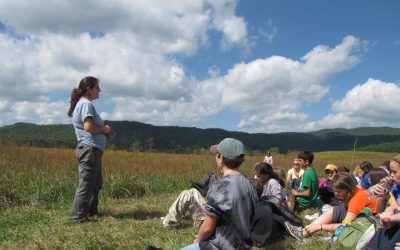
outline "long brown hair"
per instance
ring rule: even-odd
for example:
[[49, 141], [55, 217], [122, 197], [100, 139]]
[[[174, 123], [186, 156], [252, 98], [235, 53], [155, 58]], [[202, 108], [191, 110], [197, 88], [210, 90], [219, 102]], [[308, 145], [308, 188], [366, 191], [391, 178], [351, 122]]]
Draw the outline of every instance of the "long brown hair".
[[285, 187], [285, 183], [284, 182], [274, 171], [271, 165], [267, 163], [263, 162], [256, 164], [255, 167], [254, 166], [256, 172], [261, 175], [268, 175], [269, 178], [272, 178], [278, 181], [278, 183], [282, 186], [280, 187]]
[[86, 94], [88, 88], [92, 88], [95, 87], [98, 82], [99, 82], [97, 78], [90, 76], [86, 76], [88, 77], [85, 77], [81, 80], [78, 88], [74, 88], [71, 93], [70, 103], [70, 107], [68, 112], [68, 116], [71, 118], [76, 105], [80, 98]]
[[357, 187], [353, 181], [353, 180], [350, 174], [345, 172], [340, 172], [335, 175], [333, 179], [332, 186], [333, 189], [346, 190], [348, 193], [346, 200], [346, 206], [347, 204], [347, 203], [357, 190]]

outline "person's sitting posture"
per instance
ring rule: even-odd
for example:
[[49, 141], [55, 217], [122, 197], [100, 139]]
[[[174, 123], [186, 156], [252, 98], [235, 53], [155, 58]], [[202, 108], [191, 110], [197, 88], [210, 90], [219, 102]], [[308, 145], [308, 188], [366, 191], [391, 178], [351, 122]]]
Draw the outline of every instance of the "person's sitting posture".
[[[376, 186], [374, 188], [373, 186], [379, 183], [383, 179], [390, 176], [386, 170], [386, 169], [380, 167], [376, 167], [371, 169], [368, 174], [369, 178], [369, 183], [371, 187], [373, 187], [374, 190]], [[389, 192], [387, 192], [386, 195], [379, 197], [378, 196], [377, 207], [377, 213], [380, 213], [384, 211], [388, 202], [389, 198]]]
[[299, 153], [298, 158], [300, 159], [300, 163], [302, 167], [305, 171], [303, 175], [303, 179], [300, 187], [298, 191], [292, 189], [292, 194], [295, 198], [294, 208], [298, 211], [301, 211], [307, 208], [314, 207], [316, 200], [318, 197], [319, 188], [318, 177], [316, 172], [312, 165], [313, 160], [314, 156], [313, 152], [309, 151], [304, 151]]
[[369, 200], [367, 191], [356, 187], [349, 173], [338, 173], [334, 178], [332, 187], [336, 198], [343, 201], [340, 205], [334, 206], [310, 224], [306, 226], [303, 232], [303, 236], [306, 237], [315, 232], [320, 230], [329, 231], [334, 231], [343, 223], [347, 223], [353, 221], [362, 210], [365, 207], [369, 208], [375, 215], [377, 206], [377, 198]]
[[[337, 166], [333, 164], [328, 164], [325, 168], [325, 172], [327, 176], [326, 180], [322, 186], [320, 186], [319, 193], [319, 198], [322, 203], [318, 204], [321, 209], [321, 214], [326, 211], [328, 207], [329, 207], [333, 204], [334, 198], [335, 197], [333, 191], [332, 187], [333, 181], [334, 176], [338, 173], [337, 168]], [[324, 205], [328, 205], [323, 210]]]
[[182, 218], [184, 217], [187, 212], [192, 215], [193, 223], [193, 227], [199, 227], [204, 220], [205, 215], [203, 206], [206, 204], [205, 196], [207, 191], [212, 184], [216, 181], [216, 176], [212, 173], [207, 173], [203, 178], [202, 183], [198, 183], [192, 182], [193, 188], [182, 191], [175, 201], [170, 207], [166, 216], [161, 218], [163, 226], [167, 228], [173, 228], [179, 226]]
[[285, 185], [282, 179], [278, 177], [273, 170], [271, 165], [267, 163], [263, 162], [259, 163], [255, 166], [256, 178], [260, 183], [264, 185], [263, 192], [261, 196], [261, 199], [269, 200], [273, 203], [280, 209], [284, 209], [289, 212], [288, 200], [287, 193], [286, 195]]
[[[271, 166], [267, 163], [259, 163], [255, 165], [256, 179], [261, 186], [261, 190], [259, 192], [260, 201], [257, 206], [253, 223], [251, 235], [255, 245], [260, 246], [264, 246], [270, 242], [281, 239], [285, 232], [297, 239], [300, 240], [297, 236], [296, 229], [300, 228], [299, 232], [301, 235], [302, 229], [302, 220], [290, 212], [288, 206], [286, 189], [283, 182], [284, 176], [284, 171], [281, 169], [277, 169], [273, 170]], [[258, 190], [260, 186], [255, 186], [256, 190]], [[278, 175], [283, 175], [283, 179]]]
[[251, 229], [255, 213], [255, 209], [258, 203], [258, 198], [256, 192], [248, 179], [240, 173], [239, 168], [244, 159], [244, 145], [239, 141], [232, 138], [226, 138], [216, 145], [210, 147], [210, 152], [216, 153], [216, 161], [218, 168], [222, 170], [223, 176], [214, 183], [210, 188], [207, 195], [208, 202], [204, 206], [205, 218], [194, 240], [194, 243], [182, 249], [250, 249], [253, 243], [251, 237]]
[[292, 164], [292, 168], [288, 170], [286, 180], [286, 186], [290, 189], [298, 190], [300, 186], [304, 171], [301, 167], [300, 163], [300, 159], [296, 159], [298, 158], [294, 159]]
[[[396, 155], [390, 162], [390, 168], [391, 172], [390, 176], [383, 179], [385, 181], [394, 181], [395, 185], [389, 193], [389, 205], [384, 212], [380, 214], [380, 224], [382, 228], [378, 230], [376, 234], [370, 243], [368, 249], [398, 249], [400, 240], [400, 174], [400, 155]], [[381, 195], [385, 195], [386, 193], [383, 187], [378, 188]]]
[[361, 180], [360, 187], [364, 189], [368, 189], [370, 186], [369, 182], [369, 178], [368, 174], [369, 172], [373, 167], [373, 166], [370, 162], [366, 161], [363, 161], [359, 166], [363, 173]]

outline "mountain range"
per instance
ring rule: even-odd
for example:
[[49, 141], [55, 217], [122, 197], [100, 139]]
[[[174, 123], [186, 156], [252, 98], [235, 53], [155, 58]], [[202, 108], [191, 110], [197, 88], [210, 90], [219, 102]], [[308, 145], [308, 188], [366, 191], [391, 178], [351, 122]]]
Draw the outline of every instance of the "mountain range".
[[[211, 145], [217, 143], [225, 137], [233, 137], [242, 141], [248, 151], [258, 151], [273, 150], [284, 153], [290, 150], [311, 150], [316, 152], [323, 151], [353, 150], [355, 146], [357, 150], [362, 150], [392, 152], [400, 152], [400, 128], [382, 127], [363, 127], [351, 129], [327, 129], [310, 132], [289, 132], [268, 134], [264, 133], [251, 133], [231, 131], [215, 128], [204, 129], [191, 127], [165, 126], [156, 126], [134, 121], [106, 121], [116, 132], [116, 137], [108, 141], [108, 149], [122, 149], [130, 151], [149, 151], [179, 153], [190, 153], [205, 150]], [[40, 125], [25, 123], [17, 123], [13, 125], [0, 127], [0, 144], [7, 144], [46, 147], [61, 147], [74, 148], [77, 144], [72, 124]]]

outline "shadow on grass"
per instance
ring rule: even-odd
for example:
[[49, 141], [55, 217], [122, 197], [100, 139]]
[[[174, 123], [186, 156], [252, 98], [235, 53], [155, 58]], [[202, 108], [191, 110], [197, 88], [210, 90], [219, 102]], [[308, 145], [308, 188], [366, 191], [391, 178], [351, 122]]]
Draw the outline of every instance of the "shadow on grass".
[[139, 210], [131, 211], [115, 213], [110, 213], [109, 215], [115, 218], [120, 219], [129, 219], [142, 220], [146, 220], [154, 218], [159, 218], [164, 215], [162, 212], [158, 211], [152, 211], [140, 210], [142, 209]]

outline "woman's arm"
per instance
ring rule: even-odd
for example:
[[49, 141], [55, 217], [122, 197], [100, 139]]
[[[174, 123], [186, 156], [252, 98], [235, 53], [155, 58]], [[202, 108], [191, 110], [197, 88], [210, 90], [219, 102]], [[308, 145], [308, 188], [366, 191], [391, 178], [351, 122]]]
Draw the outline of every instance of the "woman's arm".
[[110, 134], [112, 131], [111, 127], [107, 125], [103, 126], [97, 126], [94, 122], [92, 117], [88, 117], [86, 118], [85, 118], [83, 126], [85, 131], [94, 134]]

